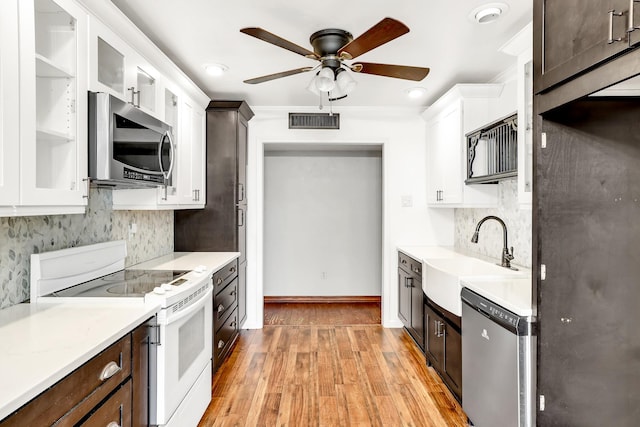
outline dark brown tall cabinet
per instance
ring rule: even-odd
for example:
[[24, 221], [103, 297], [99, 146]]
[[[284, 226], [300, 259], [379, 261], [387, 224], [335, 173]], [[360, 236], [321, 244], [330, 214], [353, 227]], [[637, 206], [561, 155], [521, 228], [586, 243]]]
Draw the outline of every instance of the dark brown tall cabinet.
[[[247, 192], [246, 182], [247, 162], [248, 123], [254, 114], [245, 101], [211, 101], [207, 109], [206, 149], [207, 155], [206, 168], [207, 184], [205, 208], [200, 210], [183, 210], [175, 212], [174, 245], [175, 251], [236, 251], [241, 253], [238, 263], [237, 320], [234, 327], [238, 329], [246, 319], [246, 238]], [[214, 347], [217, 342], [214, 336]]]
[[[586, 96], [640, 74], [640, 50], [632, 48], [639, 34], [640, 9], [631, 13], [631, 8], [640, 4], [628, 1], [566, 0], [534, 0], [534, 88], [534, 136], [533, 259], [534, 295], [538, 321], [536, 419], [538, 426], [636, 426], [640, 416], [640, 275], [640, 97], [613, 96], [626, 93], [612, 88], [596, 97]], [[563, 69], [562, 79], [549, 79], [552, 71]], [[610, 18], [614, 38], [623, 38], [620, 42], [608, 40]], [[628, 26], [630, 14], [636, 23]]]

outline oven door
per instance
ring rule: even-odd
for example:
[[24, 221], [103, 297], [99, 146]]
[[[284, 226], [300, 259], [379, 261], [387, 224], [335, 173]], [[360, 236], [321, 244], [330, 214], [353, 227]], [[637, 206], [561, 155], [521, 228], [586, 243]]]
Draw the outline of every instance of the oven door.
[[159, 316], [161, 342], [157, 349], [157, 406], [155, 412], [158, 419], [152, 420], [152, 424], [166, 424], [183, 400], [211, 359], [212, 351], [212, 289], [210, 286], [204, 296], [185, 308], [171, 315], [172, 306], [162, 310]]

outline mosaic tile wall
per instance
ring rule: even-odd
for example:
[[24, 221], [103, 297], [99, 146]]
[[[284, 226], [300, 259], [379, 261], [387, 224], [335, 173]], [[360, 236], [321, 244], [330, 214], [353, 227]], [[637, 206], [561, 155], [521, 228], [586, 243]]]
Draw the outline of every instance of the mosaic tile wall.
[[[173, 252], [173, 211], [112, 211], [112, 190], [92, 188], [87, 209], [85, 215], [66, 215], [0, 218], [0, 309], [25, 301], [29, 298], [30, 288], [30, 254], [114, 240], [126, 240], [128, 253], [125, 263], [128, 266]], [[129, 237], [129, 223], [137, 225], [137, 232]]]
[[466, 208], [455, 209], [454, 215], [455, 219], [455, 247], [465, 251], [493, 258], [499, 261], [502, 253], [503, 243], [503, 231], [499, 223], [495, 221], [487, 221], [482, 225], [479, 235], [479, 242], [475, 244], [471, 243], [471, 238], [479, 221], [487, 215], [494, 215], [499, 217], [506, 223], [508, 234], [508, 245], [514, 247], [514, 259], [512, 263], [531, 268], [532, 260], [532, 209], [521, 209], [518, 202], [517, 180], [506, 180], [499, 183], [499, 204], [497, 208], [470, 209]]

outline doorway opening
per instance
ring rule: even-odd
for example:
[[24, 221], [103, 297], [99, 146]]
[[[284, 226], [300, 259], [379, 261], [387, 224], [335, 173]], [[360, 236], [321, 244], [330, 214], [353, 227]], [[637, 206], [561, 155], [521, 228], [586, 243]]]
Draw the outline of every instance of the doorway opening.
[[338, 313], [355, 303], [377, 307], [377, 321], [379, 325], [383, 277], [382, 259], [383, 223], [383, 186], [382, 145], [362, 144], [272, 143], [264, 145], [263, 258], [263, 292], [265, 304], [278, 304], [275, 317], [272, 310], [264, 309], [265, 325], [283, 318], [287, 308], [296, 311], [295, 304], [315, 303], [318, 317], [313, 323], [339, 319]]

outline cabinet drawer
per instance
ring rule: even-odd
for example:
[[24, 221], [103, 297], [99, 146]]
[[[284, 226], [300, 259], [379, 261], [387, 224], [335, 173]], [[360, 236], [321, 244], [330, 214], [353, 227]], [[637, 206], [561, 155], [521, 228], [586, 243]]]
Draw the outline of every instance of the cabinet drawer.
[[232, 310], [236, 308], [237, 302], [238, 279], [237, 277], [232, 280], [232, 282], [218, 294], [214, 296], [213, 309], [214, 327], [216, 331], [222, 324], [222, 322]]
[[237, 274], [238, 270], [238, 261], [239, 260], [235, 259], [213, 274], [214, 295], [221, 291]]
[[73, 426], [130, 375], [131, 369], [131, 339], [129, 334], [109, 347], [17, 411], [14, 415], [0, 423], [0, 427], [42, 425], [50, 425], [54, 423], [58, 426]]
[[225, 357], [234, 341], [237, 334], [237, 309], [232, 312], [232, 313], [219, 329], [218, 329], [214, 335], [214, 364], [216, 370]]
[[413, 274], [415, 276], [422, 276], [422, 263], [419, 261], [401, 252], [398, 252], [398, 266], [408, 272]]
[[124, 384], [108, 399], [89, 416], [80, 426], [110, 426], [112, 422], [119, 426], [131, 426], [132, 400], [132, 381], [130, 380]]

